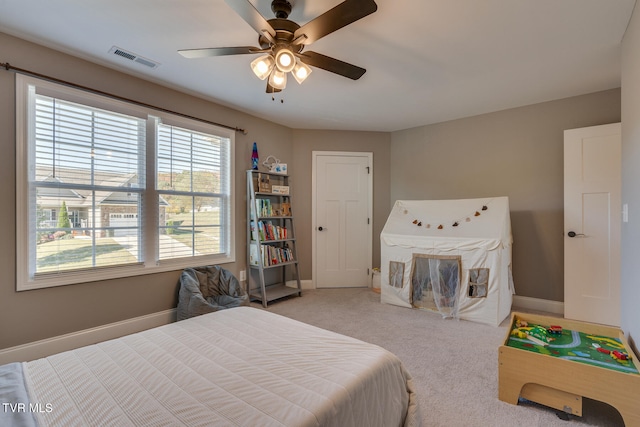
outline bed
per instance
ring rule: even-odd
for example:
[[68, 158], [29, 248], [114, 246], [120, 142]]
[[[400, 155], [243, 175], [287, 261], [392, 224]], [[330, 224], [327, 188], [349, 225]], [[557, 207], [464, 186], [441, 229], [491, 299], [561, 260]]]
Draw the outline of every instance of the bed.
[[[252, 307], [239, 307], [204, 315], [108, 341], [13, 366], [13, 372], [0, 378], [0, 391], [7, 388], [7, 378], [17, 378], [22, 373], [23, 395], [16, 394], [11, 398], [1, 394], [5, 419], [17, 425], [28, 425], [32, 418], [35, 426], [157, 426], [161, 425], [210, 426], [420, 426], [420, 417], [410, 375], [396, 356], [380, 347]], [[18, 403], [24, 403], [24, 411], [18, 410]]]

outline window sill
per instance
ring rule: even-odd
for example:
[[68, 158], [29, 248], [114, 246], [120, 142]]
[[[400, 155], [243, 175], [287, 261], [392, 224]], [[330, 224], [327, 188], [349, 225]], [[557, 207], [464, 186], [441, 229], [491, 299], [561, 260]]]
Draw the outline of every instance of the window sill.
[[75, 272], [48, 273], [29, 278], [18, 278], [16, 289], [18, 292], [46, 288], [101, 281], [173, 271], [181, 270], [188, 267], [225, 264], [235, 262], [235, 257], [222, 255], [220, 256], [204, 256], [181, 259], [163, 260], [153, 265], [135, 264], [124, 266], [105, 267]]

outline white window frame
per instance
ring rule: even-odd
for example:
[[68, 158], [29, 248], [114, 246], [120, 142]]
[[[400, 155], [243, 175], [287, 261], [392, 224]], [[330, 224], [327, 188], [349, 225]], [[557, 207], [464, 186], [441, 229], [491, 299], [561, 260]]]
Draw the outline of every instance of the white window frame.
[[[16, 78], [16, 262], [17, 274], [16, 289], [20, 291], [51, 287], [178, 270], [188, 267], [235, 262], [235, 131], [196, 120], [155, 110], [35, 78], [18, 74]], [[29, 104], [30, 95], [35, 89], [54, 97], [115, 112], [122, 112], [147, 119], [146, 146], [146, 174], [145, 187], [142, 192], [143, 205], [141, 223], [142, 242], [140, 263], [119, 266], [95, 267], [81, 270], [51, 273], [32, 274], [32, 264], [35, 260], [35, 239], [31, 238], [29, 217], [36, 214], [29, 206], [29, 151], [34, 143], [29, 127], [34, 114]], [[152, 206], [148, 201], [159, 201], [156, 186], [156, 127], [159, 122], [165, 123], [226, 138], [230, 141], [228, 165], [228, 208], [226, 218], [227, 222], [224, 233], [226, 238], [226, 252], [222, 254], [186, 257], [158, 260], [158, 209], [157, 202]]]

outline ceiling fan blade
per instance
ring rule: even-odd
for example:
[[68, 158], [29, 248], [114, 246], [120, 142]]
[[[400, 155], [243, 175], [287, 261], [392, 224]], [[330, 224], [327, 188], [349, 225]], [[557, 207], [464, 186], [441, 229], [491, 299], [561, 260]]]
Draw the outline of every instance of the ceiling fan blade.
[[297, 44], [301, 44], [308, 45], [329, 34], [362, 18], [376, 11], [377, 6], [374, 0], [346, 0], [323, 14], [303, 25], [294, 32], [294, 39]]
[[190, 49], [185, 49], [177, 51], [186, 58], [197, 58], [221, 56], [231, 55], [259, 53], [263, 51], [261, 48], [249, 46], [240, 46], [238, 47], [228, 47], [212, 48]]
[[248, 0], [225, 0], [226, 3], [260, 35], [267, 33], [272, 39], [276, 37], [276, 32], [268, 22]]
[[366, 69], [317, 53], [312, 51], [305, 51], [299, 55], [305, 64], [326, 70], [327, 71], [338, 74], [353, 80], [359, 79], [366, 71]]

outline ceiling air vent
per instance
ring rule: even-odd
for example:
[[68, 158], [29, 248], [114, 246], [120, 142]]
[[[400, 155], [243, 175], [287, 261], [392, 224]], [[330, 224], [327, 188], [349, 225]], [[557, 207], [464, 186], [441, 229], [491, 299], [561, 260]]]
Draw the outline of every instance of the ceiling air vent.
[[138, 55], [115, 46], [113, 46], [109, 51], [109, 53], [119, 56], [126, 59], [137, 63], [153, 69], [157, 68], [160, 64], [156, 62]]

